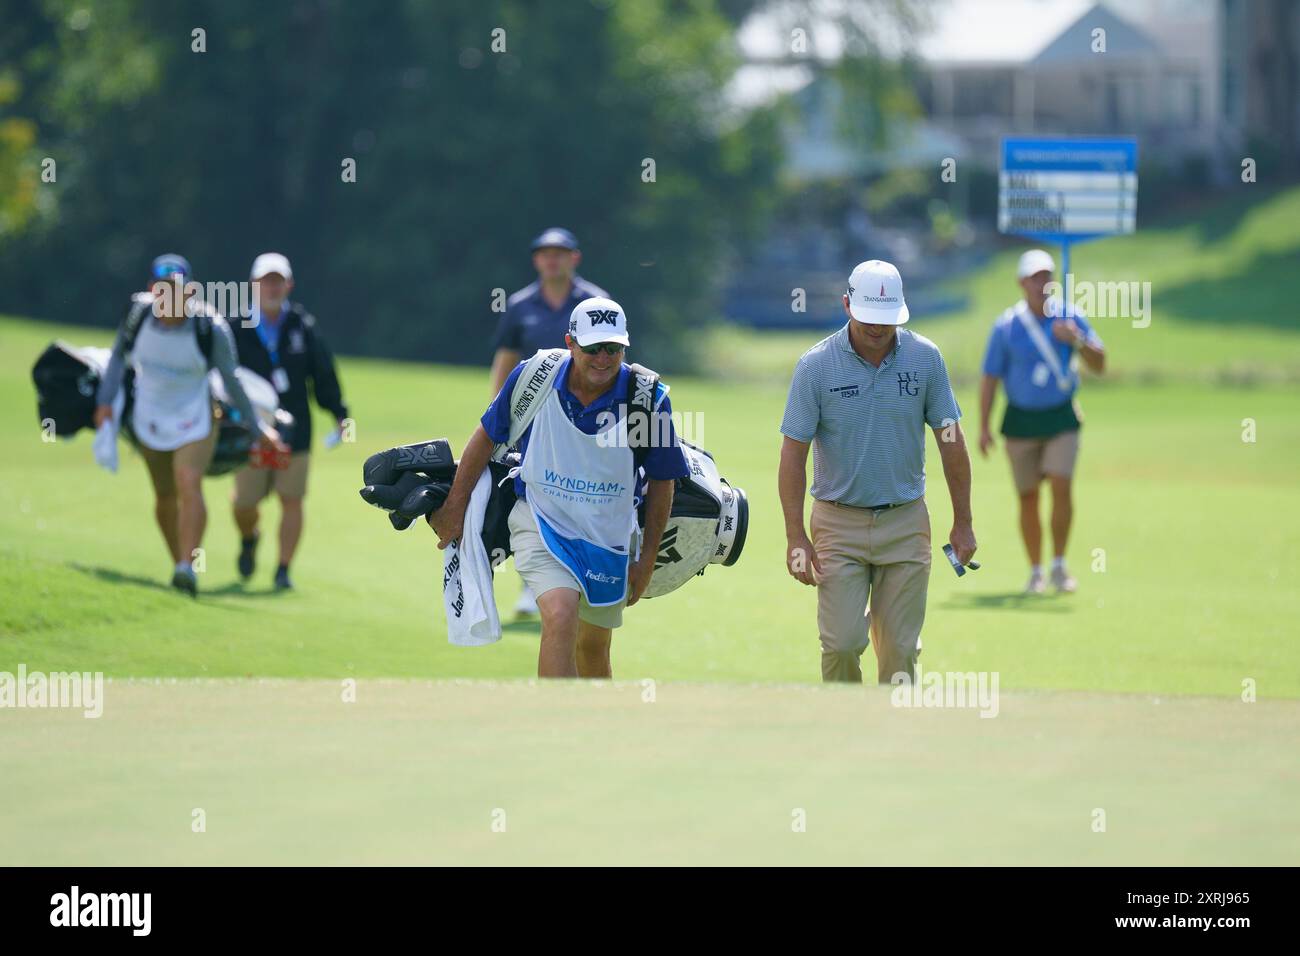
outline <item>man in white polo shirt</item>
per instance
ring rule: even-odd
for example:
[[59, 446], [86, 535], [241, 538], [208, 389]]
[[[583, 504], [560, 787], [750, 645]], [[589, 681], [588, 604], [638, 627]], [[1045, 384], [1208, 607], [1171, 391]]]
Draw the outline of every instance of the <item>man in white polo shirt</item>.
[[[926, 604], [931, 558], [930, 522], [925, 502], [925, 425], [934, 430], [953, 506], [954, 522], [948, 538], [963, 565], [977, 550], [970, 508], [970, 463], [959, 421], [960, 413], [941, 354], [930, 340], [900, 327], [910, 318], [897, 269], [890, 263], [872, 259], [854, 268], [843, 301], [848, 324], [803, 354], [796, 367], [781, 428], [784, 437], [779, 468], [779, 491], [786, 524], [788, 572], [799, 582], [817, 586], [823, 680], [862, 682], [860, 658], [869, 643], [875, 642], [878, 682], [889, 683], [899, 674], [914, 679]], [[813, 505], [809, 538], [803, 518], [807, 455], [811, 446], [814, 460]]]

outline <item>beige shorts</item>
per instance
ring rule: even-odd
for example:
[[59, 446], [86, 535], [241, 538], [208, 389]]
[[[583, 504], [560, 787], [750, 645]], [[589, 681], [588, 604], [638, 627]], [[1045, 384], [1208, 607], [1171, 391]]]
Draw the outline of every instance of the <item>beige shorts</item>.
[[1079, 450], [1079, 429], [1073, 429], [1045, 438], [1005, 438], [1006, 451], [1011, 464], [1014, 481], [1018, 491], [1022, 494], [1035, 490], [1045, 476], [1072, 478]]
[[572, 573], [546, 549], [530, 507], [526, 501], [520, 500], [514, 505], [508, 520], [511, 546], [517, 571], [536, 598], [555, 588], [567, 588], [580, 593], [579, 619], [597, 627], [614, 628], [621, 626], [625, 603], [602, 607], [591, 607]]
[[298, 499], [305, 497], [311, 452], [304, 451], [291, 454], [288, 467], [281, 470], [249, 467], [245, 467], [236, 472], [233, 496], [235, 508], [255, 508], [273, 489], [281, 498]]

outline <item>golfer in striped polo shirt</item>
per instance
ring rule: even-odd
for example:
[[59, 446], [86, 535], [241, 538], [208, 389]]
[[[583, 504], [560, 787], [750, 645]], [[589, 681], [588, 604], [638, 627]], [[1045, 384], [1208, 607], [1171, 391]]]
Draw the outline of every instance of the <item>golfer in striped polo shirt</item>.
[[[970, 462], [959, 421], [960, 413], [940, 351], [930, 340], [900, 327], [909, 319], [899, 274], [891, 263], [871, 259], [853, 269], [843, 302], [848, 324], [804, 354], [796, 365], [781, 429], [784, 436], [779, 471], [779, 489], [786, 525], [788, 571], [797, 581], [817, 586], [823, 680], [862, 682], [860, 657], [870, 642], [876, 647], [878, 682], [889, 683], [900, 673], [913, 680], [925, 611], [931, 560], [930, 520], [925, 502], [925, 426], [935, 432], [955, 519], [948, 539], [962, 564], [967, 564], [977, 549], [970, 508]], [[811, 541], [803, 523], [807, 455], [813, 447]]]

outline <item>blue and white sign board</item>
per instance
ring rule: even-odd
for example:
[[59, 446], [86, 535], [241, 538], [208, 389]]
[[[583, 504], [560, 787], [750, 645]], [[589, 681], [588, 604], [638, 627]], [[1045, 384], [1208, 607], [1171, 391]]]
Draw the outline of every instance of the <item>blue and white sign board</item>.
[[1135, 231], [1137, 191], [1137, 144], [1134, 138], [1008, 138], [1003, 141], [1000, 175], [998, 232], [1065, 244], [1101, 236]]

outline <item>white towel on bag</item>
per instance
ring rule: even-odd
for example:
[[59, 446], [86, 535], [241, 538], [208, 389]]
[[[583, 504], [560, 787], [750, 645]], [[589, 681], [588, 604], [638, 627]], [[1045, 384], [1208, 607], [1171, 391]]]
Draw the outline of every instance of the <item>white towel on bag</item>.
[[447, 621], [449, 643], [460, 646], [482, 646], [501, 640], [502, 632], [494, 597], [492, 567], [481, 537], [484, 516], [492, 488], [489, 470], [485, 469], [474, 488], [466, 511], [462, 537], [444, 550], [443, 598]]
[[111, 419], [105, 421], [96, 431], [92, 446], [93, 455], [98, 465], [113, 473], [117, 472], [119, 464], [117, 441], [119, 422], [125, 403], [125, 396], [120, 389], [119, 394], [115, 397], [112, 407], [113, 411]]

